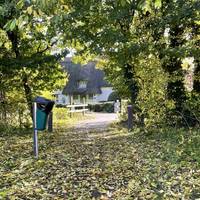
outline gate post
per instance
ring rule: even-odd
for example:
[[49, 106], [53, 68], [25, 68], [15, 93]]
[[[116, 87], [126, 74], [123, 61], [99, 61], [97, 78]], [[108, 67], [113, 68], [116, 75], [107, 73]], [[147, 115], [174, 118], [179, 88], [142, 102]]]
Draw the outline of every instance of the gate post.
[[128, 113], [128, 131], [131, 131], [133, 128], [133, 106], [132, 105], [128, 105], [127, 107]]
[[48, 132], [53, 132], [53, 112], [51, 112], [49, 113], [48, 124]]

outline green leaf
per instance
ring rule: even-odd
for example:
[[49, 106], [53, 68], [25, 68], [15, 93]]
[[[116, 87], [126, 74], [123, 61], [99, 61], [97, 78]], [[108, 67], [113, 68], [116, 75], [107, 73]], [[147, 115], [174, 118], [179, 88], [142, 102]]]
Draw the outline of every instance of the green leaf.
[[151, 10], [150, 4], [151, 6], [151, 1], [149, 0], [143, 0], [139, 2], [141, 3], [138, 4], [138, 8], [144, 11], [144, 13]]
[[24, 4], [24, 0], [20, 0], [17, 4], [16, 6], [18, 9], [22, 9], [22, 8]]
[[194, 22], [198, 25], [200, 25], [200, 21], [196, 21]]
[[23, 26], [24, 22], [24, 18], [25, 17], [21, 16], [17, 19], [17, 24], [20, 30]]
[[31, 15], [33, 11], [32, 6], [29, 6], [27, 9], [28, 14]]
[[10, 45], [9, 42], [6, 42], [4, 45], [6, 49], [9, 49]]
[[12, 32], [15, 28], [16, 26], [16, 19], [14, 19], [11, 23], [9, 28]]
[[0, 16], [4, 10], [2, 6], [0, 6]]
[[10, 31], [14, 30], [14, 29], [16, 26], [16, 19], [12, 20], [10, 20], [5, 24], [3, 28], [7, 31], [10, 30]]
[[4, 191], [0, 191], [0, 198], [5, 198], [7, 195], [9, 191], [10, 190], [2, 190]]
[[155, 0], [155, 7], [157, 8], [161, 8], [162, 4], [162, 1], [160, 0]]
[[122, 6], [125, 6], [126, 5], [126, 1], [125, 0], [121, 0], [120, 2]]
[[127, 3], [129, 4], [131, 1], [129, 0], [121, 0], [120, 3], [123, 8]]

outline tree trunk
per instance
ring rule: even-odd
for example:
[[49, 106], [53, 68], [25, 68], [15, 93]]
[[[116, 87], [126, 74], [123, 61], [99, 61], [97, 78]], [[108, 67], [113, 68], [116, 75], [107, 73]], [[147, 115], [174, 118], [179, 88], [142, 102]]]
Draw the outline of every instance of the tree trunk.
[[25, 94], [25, 97], [27, 102], [28, 108], [32, 119], [33, 110], [32, 112], [32, 92], [30, 86], [28, 84], [28, 79], [27, 75], [24, 75], [23, 80], [22, 78], [24, 90]]
[[[17, 28], [15, 31], [7, 31], [7, 33], [8, 37], [12, 44], [12, 49], [15, 54], [16, 59], [20, 59], [21, 55], [20, 56], [19, 45], [18, 47], [19, 43], [19, 36]], [[22, 80], [23, 86], [28, 107], [31, 117], [32, 119], [32, 92], [30, 86], [28, 84], [28, 76], [25, 74]]]
[[7, 35], [12, 44], [12, 49], [15, 54], [16, 58], [16, 59], [20, 57], [20, 52], [18, 46], [19, 41], [19, 37], [16, 30], [15, 32], [13, 31], [9, 31], [8, 30]]
[[[141, 125], [142, 117], [140, 114], [141, 110], [140, 109], [136, 104], [137, 96], [138, 98], [139, 89], [135, 74], [134, 67], [134, 66], [127, 63], [125, 68], [124, 69], [124, 75], [125, 83], [128, 87], [129, 92], [130, 94], [131, 102], [133, 106], [132, 113], [133, 111], [133, 124], [137, 124]], [[138, 119], [138, 120], [135, 119], [139, 118]]]
[[125, 68], [124, 69], [124, 74], [125, 82], [128, 87], [130, 94], [130, 96], [132, 104], [135, 104], [136, 102], [139, 90], [139, 89], [136, 79], [134, 70], [134, 66], [131, 65], [127, 63]]

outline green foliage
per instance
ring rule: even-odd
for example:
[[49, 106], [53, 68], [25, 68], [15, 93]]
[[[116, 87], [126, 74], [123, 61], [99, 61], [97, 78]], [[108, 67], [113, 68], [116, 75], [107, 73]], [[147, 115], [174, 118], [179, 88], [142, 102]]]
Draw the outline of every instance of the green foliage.
[[165, 119], [166, 109], [168, 108], [169, 100], [167, 100], [166, 95], [166, 91], [168, 80], [168, 78], [163, 70], [159, 61], [157, 58], [150, 54], [149, 57], [141, 58], [136, 67], [137, 77], [141, 77], [138, 79], [139, 83], [140, 90], [138, 95], [137, 104], [140, 109], [140, 111], [136, 113], [138, 119], [143, 118], [145, 126], [147, 127], [153, 125], [164, 124], [166, 123]]
[[69, 115], [69, 110], [66, 108], [61, 108], [55, 107], [53, 110], [53, 114], [54, 128], [57, 128], [55, 129], [59, 128], [59, 129], [68, 127], [72, 125], [72, 121], [77, 121], [73, 118], [72, 120]]
[[[164, 123], [170, 124], [170, 117], [173, 118], [173, 122], [178, 125], [188, 125], [185, 121], [188, 110], [185, 112], [184, 104], [189, 101], [188, 96], [189, 92], [184, 81], [187, 73], [182, 67], [183, 60], [188, 57], [193, 57], [195, 63], [199, 63], [199, 39], [198, 35], [199, 31], [198, 21], [200, 16], [198, 12], [200, 5], [197, 0], [184, 2], [184, 0], [173, 1], [147, 0], [139, 1], [93, 1], [87, 2], [81, 1], [74, 1], [71, 5], [72, 10], [62, 17], [71, 19], [73, 25], [71, 28], [75, 41], [78, 41], [80, 55], [84, 53], [89, 54], [96, 55], [97, 60], [106, 72], [107, 78], [118, 92], [121, 97], [130, 99], [135, 108], [135, 118], [140, 118], [139, 122], [145, 118], [145, 124], [149, 126]], [[68, 27], [68, 22], [61, 21], [63, 30]]]
[[189, 118], [199, 115], [198, 103], [194, 103], [196, 107], [192, 105], [196, 97], [187, 89], [187, 75], [193, 75], [194, 89], [198, 94], [199, 71], [195, 69], [191, 70], [188, 64], [183, 62], [187, 58], [194, 58], [193, 66], [199, 67], [199, 11], [200, 5], [198, 0], [190, 0], [186, 2], [182, 0], [163, 1], [159, 0], [146, 0], [132, 1], [128, 0], [82, 1], [77, 0], [71, 1], [66, 0], [52, 1], [44, 0], [38, 1], [11, 0], [0, 2], [0, 77], [0, 89], [4, 97], [11, 91], [23, 88], [28, 106], [31, 111], [32, 97], [44, 90], [52, 90], [63, 85], [63, 73], [58, 63], [65, 52], [59, 51], [67, 47], [76, 48], [77, 52], [74, 60], [85, 62], [95, 58], [100, 67], [106, 72], [107, 78], [114, 86], [121, 98], [128, 98], [134, 106], [135, 120], [144, 121], [147, 126], [157, 125], [163, 122], [170, 125], [170, 117], [173, 124], [191, 126], [198, 125], [199, 120], [195, 120], [188, 123]]
[[119, 118], [121, 122], [126, 122], [128, 119], [127, 110], [127, 106], [131, 104], [128, 100], [124, 100], [122, 99], [120, 103], [121, 105]]
[[200, 104], [200, 100], [199, 102], [200, 94], [198, 93], [192, 92], [191, 94], [187, 94], [190, 96], [186, 99], [188, 100], [184, 103], [184, 108], [187, 112], [188, 111], [186, 116], [187, 118], [188, 123], [193, 125], [198, 124], [200, 123], [200, 110], [199, 112]]
[[113, 113], [114, 111], [114, 103], [100, 103], [102, 104], [97, 104], [91, 105], [93, 104], [89, 105], [89, 110], [96, 112], [104, 112]]
[[[26, 110], [28, 108], [30, 116], [31, 110], [31, 103], [34, 97], [44, 90], [50, 90], [52, 91], [62, 86], [63, 82], [66, 77], [59, 63], [61, 58], [65, 55], [65, 50], [58, 53], [53, 52], [59, 48], [58, 41], [60, 37], [56, 34], [56, 30], [50, 19], [50, 16], [46, 14], [42, 11], [43, 7], [36, 1], [26, 1], [22, 0], [18, 1], [13, 0], [9, 1], [1, 1], [0, 4], [1, 8], [0, 17], [0, 38], [2, 39], [0, 43], [0, 72], [1, 78], [0, 83], [0, 92], [4, 95], [1, 95], [1, 102], [9, 102], [10, 105], [18, 109], [20, 106], [18, 103], [18, 97], [9, 99], [10, 94], [20, 92], [20, 101], [27, 104]], [[7, 110], [9, 116], [11, 114], [9, 110]], [[22, 109], [21, 113], [25, 113]], [[46, 8], [48, 11], [49, 7]]]
[[30, 113], [29, 115], [27, 104], [24, 98], [23, 90], [19, 88], [17, 92], [15, 89], [12, 90], [6, 92], [6, 96], [1, 95], [2, 100], [0, 103], [0, 119], [2, 124], [5, 128], [5, 132], [7, 130], [6, 126], [8, 126], [8, 130], [11, 127], [19, 128], [29, 128], [32, 124], [32, 122], [30, 118]]
[[53, 110], [53, 120], [54, 128], [57, 130], [66, 130], [66, 128], [71, 128], [79, 121], [87, 119], [87, 116], [85, 116], [81, 113], [74, 113], [71, 115], [70, 116], [69, 109], [65, 107], [54, 107]]
[[111, 93], [108, 98], [108, 101], [115, 101], [120, 100], [120, 98], [117, 92], [115, 92], [115, 91]]

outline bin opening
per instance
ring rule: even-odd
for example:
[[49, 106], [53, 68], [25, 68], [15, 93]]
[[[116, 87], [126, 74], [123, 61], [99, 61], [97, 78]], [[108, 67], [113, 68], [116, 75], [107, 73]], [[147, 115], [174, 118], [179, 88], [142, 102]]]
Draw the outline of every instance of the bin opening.
[[35, 102], [37, 103], [37, 107], [40, 111], [41, 110], [47, 114], [49, 114], [51, 111], [55, 103], [54, 101], [41, 97], [36, 97], [34, 101]]

